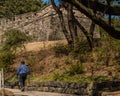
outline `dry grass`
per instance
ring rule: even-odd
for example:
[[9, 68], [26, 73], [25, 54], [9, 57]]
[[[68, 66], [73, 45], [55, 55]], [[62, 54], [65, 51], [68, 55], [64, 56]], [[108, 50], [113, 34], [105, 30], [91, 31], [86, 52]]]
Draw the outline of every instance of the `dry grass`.
[[26, 50], [27, 51], [38, 51], [42, 49], [46, 49], [50, 47], [56, 45], [54, 44], [61, 43], [65, 44], [68, 43], [64, 40], [60, 40], [58, 41], [48, 41], [38, 42], [34, 42], [25, 44]]
[[[55, 54], [54, 50], [49, 49], [56, 44], [61, 43], [66, 44], [66, 41], [50, 41], [48, 42], [34, 42], [26, 44], [26, 52], [22, 54], [22, 53], [15, 59], [15, 63], [13, 64], [13, 68], [16, 70], [20, 63], [20, 61], [23, 57], [24, 58], [30, 69], [32, 76], [36, 77], [41, 76], [49, 76], [47, 75], [57, 73], [61, 73], [63, 72], [69, 68], [71, 64], [76, 64], [76, 61], [74, 60], [72, 60], [70, 64], [67, 64], [65, 63], [68, 58], [69, 57], [65, 55], [59, 56], [61, 57], [56, 57]], [[102, 62], [99, 64], [97, 64], [97, 54], [99, 54], [95, 52], [89, 56], [90, 57], [86, 56], [85, 63], [83, 63], [83, 67], [85, 72], [81, 75], [84, 75], [84, 77], [90, 77], [92, 74], [93, 71], [93, 76], [107, 76], [108, 78], [112, 78], [117, 77], [118, 79], [120, 75], [117, 71], [117, 68], [115, 64], [113, 64], [113, 62], [108, 66], [107, 66]], [[92, 61], [91, 59], [92, 57]]]
[[22, 53], [16, 57], [15, 61], [14, 59], [14, 64], [11, 66], [15, 69], [17, 69], [18, 65], [19, 66], [21, 59], [24, 59], [25, 60], [27, 65], [29, 66], [31, 73], [31, 74], [35, 76], [36, 75], [51, 74], [51, 73], [63, 71], [63, 69], [64, 65], [63, 65], [67, 57], [68, 56], [56, 57], [54, 51], [50, 50], [51, 47], [54, 46], [59, 43], [66, 44], [66, 41], [62, 40], [59, 41], [54, 41], [38, 42], [34, 42], [26, 44], [25, 45], [26, 49], [25, 53]]

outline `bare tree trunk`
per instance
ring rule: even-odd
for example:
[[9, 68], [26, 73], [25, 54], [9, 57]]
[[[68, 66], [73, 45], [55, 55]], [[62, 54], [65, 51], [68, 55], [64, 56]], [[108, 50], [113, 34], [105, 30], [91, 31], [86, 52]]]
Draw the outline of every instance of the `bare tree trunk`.
[[79, 23], [77, 19], [75, 19], [75, 21], [77, 25], [83, 33], [85, 36], [87, 40], [91, 50], [92, 50], [92, 41], [90, 37], [90, 35], [84, 27]]
[[90, 36], [92, 44], [91, 47], [92, 45], [92, 50], [94, 46], [94, 40], [93, 36], [94, 36], [95, 24], [96, 23], [92, 22], [90, 28], [89, 33], [90, 31]]
[[68, 44], [70, 47], [71, 48], [73, 40], [72, 39], [69, 33], [66, 28], [65, 22], [63, 16], [62, 11], [55, 5], [54, 0], [51, 0], [51, 3], [54, 9], [58, 15], [59, 17], [62, 30], [67, 40]]
[[75, 47], [75, 43], [77, 38], [78, 37], [76, 24], [74, 15], [73, 10], [73, 6], [72, 5], [68, 3], [68, 7], [66, 8], [68, 13], [67, 12], [68, 19], [68, 23], [69, 31], [70, 31], [73, 42], [73, 47]]
[[[109, 18], [108, 22], [111, 27], [111, 13], [109, 13]], [[110, 1], [111, 0], [107, 0], [108, 7], [109, 6], [111, 6]]]
[[[90, 35], [87, 31], [79, 22], [75, 17], [74, 15], [73, 8], [72, 4], [66, 3], [64, 3], [63, 7], [66, 9], [68, 18], [68, 25], [70, 33], [67, 31], [65, 23], [62, 12], [61, 11], [56, 5], [55, 7], [54, 0], [51, 0], [51, 3], [54, 9], [57, 13], [60, 19], [61, 26], [67, 40], [68, 40], [68, 43], [70, 46], [72, 50], [75, 46], [76, 40], [78, 36], [77, 31], [77, 25], [80, 29], [80, 31], [81, 29], [84, 35], [85, 35], [91, 50], [92, 50], [93, 44], [92, 43], [92, 39]], [[95, 26], [92, 26], [91, 28], [91, 32], [93, 35], [94, 27]]]

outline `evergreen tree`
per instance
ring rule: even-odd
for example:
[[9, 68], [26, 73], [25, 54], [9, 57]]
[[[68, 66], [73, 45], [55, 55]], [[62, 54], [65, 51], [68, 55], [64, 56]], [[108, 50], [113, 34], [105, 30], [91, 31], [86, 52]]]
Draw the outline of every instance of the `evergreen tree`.
[[29, 12], [32, 12], [40, 10], [43, 6], [45, 6], [45, 4], [43, 4], [41, 0], [0, 0], [0, 10], [1, 8], [0, 13], [0, 17], [10, 17], [14, 15], [17, 15]]

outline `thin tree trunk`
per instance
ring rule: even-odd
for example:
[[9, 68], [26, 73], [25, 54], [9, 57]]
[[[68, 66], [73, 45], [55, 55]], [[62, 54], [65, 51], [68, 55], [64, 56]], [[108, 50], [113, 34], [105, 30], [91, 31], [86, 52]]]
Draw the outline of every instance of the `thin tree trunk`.
[[79, 23], [77, 19], [75, 19], [75, 21], [77, 25], [80, 29], [81, 31], [82, 29], [82, 31], [85, 36], [87, 40], [91, 50], [92, 50], [92, 41], [90, 37], [90, 35], [84, 27]]
[[92, 46], [91, 44], [93, 50], [94, 44], [94, 40], [93, 36], [94, 36], [95, 24], [96, 23], [92, 22], [90, 28], [90, 32], [89, 30], [90, 34], [91, 42]]
[[73, 42], [73, 47], [75, 47], [75, 43], [78, 36], [77, 31], [75, 20], [74, 14], [73, 11], [73, 6], [70, 4], [69, 3], [67, 9], [66, 7], [68, 14], [67, 13], [68, 17], [68, 23], [69, 31], [70, 31]]
[[[109, 13], [109, 18], [108, 22], [111, 27], [111, 13]], [[108, 7], [109, 6], [111, 6], [110, 1], [111, 0], [107, 0]]]
[[71, 48], [73, 40], [72, 39], [66, 28], [65, 22], [63, 16], [63, 15], [59, 8], [55, 5], [54, 0], [51, 0], [51, 3], [54, 9], [58, 15], [60, 20], [61, 27], [64, 34], [70, 47]]

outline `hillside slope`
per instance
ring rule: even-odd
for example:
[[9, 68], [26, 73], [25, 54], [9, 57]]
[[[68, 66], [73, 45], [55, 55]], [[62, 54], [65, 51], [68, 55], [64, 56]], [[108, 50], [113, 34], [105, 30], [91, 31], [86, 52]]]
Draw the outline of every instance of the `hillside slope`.
[[[66, 41], [51, 41], [47, 42], [34, 42], [26, 44], [24, 45], [26, 46], [24, 52], [20, 53], [19, 54], [14, 61], [15, 62], [12, 66], [12, 67], [14, 70], [15, 71], [19, 65], [21, 60], [24, 59], [30, 69], [31, 73], [32, 76], [36, 76], [37, 74], [37, 76], [46, 75], [52, 74], [58, 72], [62, 72], [65, 66], [66, 67], [66, 65], [64, 65], [64, 63], [67, 58], [67, 56], [63, 54], [62, 55], [57, 57], [56, 55], [55, 57], [55, 53], [53, 49], [51, 48], [54, 46], [56, 46], [60, 44], [64, 44], [62, 45], [66, 44]], [[61, 43], [58, 43], [59, 42]]]
[[43, 80], [55, 80], [72, 81], [79, 81], [77, 82], [85, 81], [85, 82], [89, 81], [94, 80], [94, 79], [100, 81], [98, 80], [115, 79], [119, 79], [120, 75], [119, 70], [118, 70], [120, 67], [119, 65], [114, 63], [115, 61], [116, 60], [112, 59], [111, 58], [109, 66], [108, 64], [107, 66], [105, 62], [106, 58], [100, 58], [100, 59], [104, 59], [99, 62], [96, 60], [99, 59], [97, 52], [88, 53], [83, 55], [80, 55], [80, 60], [83, 60], [83, 62], [80, 62], [79, 59], [73, 58], [73, 55], [67, 55], [66, 52], [67, 51], [61, 50], [66, 45], [66, 41], [50, 41], [48, 42], [34, 42], [26, 44], [26, 50], [18, 55], [15, 60], [14, 62], [15, 62], [12, 66], [15, 72], [20, 63], [21, 59], [24, 59], [26, 62], [29, 68], [30, 68], [32, 80], [38, 81]]

